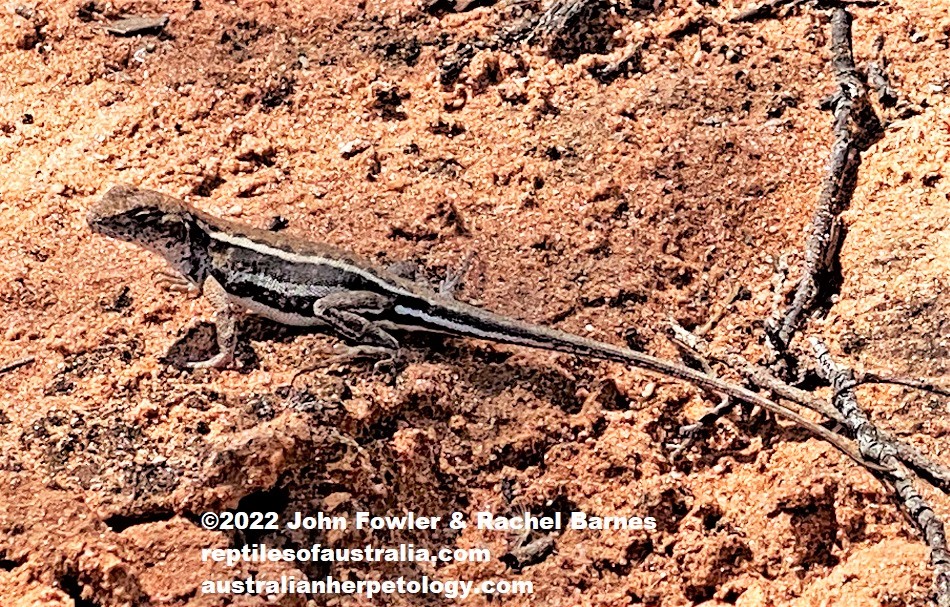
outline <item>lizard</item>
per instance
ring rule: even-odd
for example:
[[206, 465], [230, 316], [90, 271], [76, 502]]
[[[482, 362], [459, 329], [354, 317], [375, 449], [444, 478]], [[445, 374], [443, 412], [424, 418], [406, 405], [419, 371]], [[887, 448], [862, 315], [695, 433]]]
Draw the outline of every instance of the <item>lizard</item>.
[[190, 368], [226, 368], [232, 364], [237, 337], [236, 314], [250, 312], [285, 325], [326, 329], [355, 344], [354, 353], [379, 357], [394, 356], [400, 345], [394, 333], [402, 331], [422, 331], [559, 352], [577, 356], [618, 362], [672, 377], [768, 410], [793, 421], [828, 442], [859, 463], [874, 468], [842, 436], [753, 391], [673, 361], [552, 328], [508, 317], [458, 300], [418, 282], [406, 279], [350, 252], [325, 244], [256, 228], [207, 214], [183, 201], [159, 192], [121, 184], [110, 189], [87, 213], [87, 223], [95, 233], [136, 244], [162, 257], [175, 272], [166, 281], [177, 289], [203, 295], [213, 306], [218, 352], [208, 360], [187, 363]]

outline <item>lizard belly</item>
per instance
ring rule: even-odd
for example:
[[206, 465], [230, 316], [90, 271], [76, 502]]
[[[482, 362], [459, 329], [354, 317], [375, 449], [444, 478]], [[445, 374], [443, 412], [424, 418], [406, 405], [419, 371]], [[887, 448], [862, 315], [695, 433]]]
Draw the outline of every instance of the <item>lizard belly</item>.
[[229, 296], [232, 303], [244, 309], [249, 312], [253, 313], [285, 325], [303, 327], [324, 326], [326, 323], [319, 318], [311, 315], [307, 316], [297, 313], [284, 311], [274, 308], [250, 298], [235, 296], [233, 294]]

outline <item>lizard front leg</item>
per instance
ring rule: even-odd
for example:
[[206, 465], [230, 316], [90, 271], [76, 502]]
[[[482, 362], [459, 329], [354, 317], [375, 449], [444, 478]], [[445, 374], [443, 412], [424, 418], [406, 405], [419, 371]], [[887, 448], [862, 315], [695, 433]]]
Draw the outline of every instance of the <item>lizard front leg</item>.
[[187, 367], [194, 369], [209, 368], [225, 368], [233, 362], [237, 336], [236, 319], [229, 297], [223, 286], [214, 278], [209, 276], [203, 283], [202, 293], [215, 308], [213, 320], [216, 328], [216, 338], [219, 352], [209, 360], [185, 363]]
[[164, 270], [158, 270], [153, 273], [152, 277], [155, 285], [175, 293], [184, 293], [191, 299], [198, 297], [201, 293], [201, 288], [191, 280], [177, 273]]

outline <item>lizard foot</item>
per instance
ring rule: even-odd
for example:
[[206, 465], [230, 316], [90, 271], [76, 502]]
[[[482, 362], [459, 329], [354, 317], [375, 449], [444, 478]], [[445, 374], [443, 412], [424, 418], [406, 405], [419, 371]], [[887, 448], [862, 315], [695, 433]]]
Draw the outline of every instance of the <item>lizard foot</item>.
[[295, 372], [288, 383], [282, 385], [282, 387], [288, 387], [293, 391], [296, 380], [303, 375], [315, 370], [332, 366], [345, 364], [360, 359], [377, 359], [373, 365], [373, 372], [382, 373], [384, 369], [388, 367], [390, 371], [397, 368], [401, 358], [399, 350], [380, 346], [360, 345], [358, 346], [346, 346], [342, 348], [334, 348], [339, 352], [323, 359], [316, 363], [300, 369]]
[[471, 266], [472, 261], [474, 257], [474, 250], [470, 250], [465, 256], [459, 265], [454, 271], [448, 272], [446, 276], [441, 282], [438, 289], [440, 295], [453, 299], [461, 283]]
[[381, 346], [359, 345], [345, 347], [342, 352], [329, 358], [327, 362], [330, 364], [344, 363], [360, 359], [377, 359], [373, 366], [374, 371], [378, 371], [383, 367], [387, 365], [395, 367], [400, 357], [398, 350]]
[[201, 295], [201, 288], [197, 285], [183, 276], [170, 272], [162, 270], [158, 270], [153, 273], [153, 280], [155, 285], [172, 292], [186, 294], [189, 298], [193, 299]]

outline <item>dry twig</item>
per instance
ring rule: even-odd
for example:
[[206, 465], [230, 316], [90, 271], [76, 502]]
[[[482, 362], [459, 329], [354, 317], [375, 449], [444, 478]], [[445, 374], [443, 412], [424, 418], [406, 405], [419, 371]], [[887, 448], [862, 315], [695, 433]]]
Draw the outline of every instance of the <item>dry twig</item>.
[[803, 3], [804, 0], [767, 0], [764, 2], [748, 7], [730, 20], [734, 22], [751, 22], [769, 18], [777, 15], [781, 9], [786, 7], [790, 8]]
[[[713, 424], [720, 418], [734, 408], [734, 401], [727, 395], [723, 395], [718, 405], [709, 409], [693, 423], [684, 425], [679, 428], [678, 435], [684, 439], [677, 444], [672, 444], [671, 456], [675, 458], [693, 444], [700, 430]], [[715, 371], [700, 351], [677, 339], [676, 343], [689, 351], [690, 355], [698, 361], [707, 375], [715, 376]], [[692, 335], [672, 318], [670, 321], [677, 338], [680, 330], [687, 335]]]
[[9, 362], [2, 365], [0, 365], [0, 375], [9, 372], [26, 365], [33, 363], [35, 360], [35, 356], [27, 356]]
[[816, 412], [830, 419], [840, 422], [844, 422], [843, 416], [833, 407], [823, 401], [816, 399], [809, 393], [793, 387], [774, 375], [766, 368], [753, 364], [740, 355], [713, 352], [709, 347], [707, 342], [699, 336], [686, 330], [675, 321], [671, 321], [671, 326], [677, 341], [700, 355], [723, 363], [732, 368], [744, 376], [755, 385], [772, 392], [781, 398]]
[[792, 302], [781, 320], [770, 319], [767, 331], [770, 343], [777, 352], [785, 352], [803, 317], [813, 306], [837, 256], [841, 235], [839, 214], [849, 205], [855, 182], [861, 154], [880, 136], [881, 128], [880, 122], [867, 100], [866, 89], [856, 69], [853, 57], [851, 35], [851, 16], [846, 10], [839, 8], [834, 11], [832, 19], [832, 63], [839, 87], [832, 100], [834, 111], [834, 141], [826, 175], [811, 228], [811, 234], [806, 245], [802, 276], [795, 291]]
[[900, 463], [898, 454], [892, 445], [885, 441], [859, 405], [854, 391], [855, 379], [852, 371], [835, 363], [825, 345], [818, 338], [812, 338], [811, 343], [818, 362], [819, 371], [835, 390], [834, 404], [845, 418], [846, 423], [856, 436], [861, 454], [866, 458], [882, 466], [885, 470], [873, 471], [876, 477], [894, 492], [895, 498], [917, 527], [931, 551], [930, 559], [934, 569], [934, 584], [938, 606], [950, 607], [950, 555], [948, 551], [944, 526], [913, 485], [911, 475]]
[[[738, 372], [753, 384], [760, 388], [771, 392], [780, 398], [820, 414], [831, 420], [847, 425], [846, 417], [833, 406], [809, 393], [789, 385], [763, 366], [755, 365], [739, 355], [713, 352], [706, 341], [685, 329], [673, 321], [671, 325], [677, 342], [706, 358], [720, 362]], [[946, 493], [950, 493], [950, 469], [933, 461], [914, 447], [887, 433], [877, 430], [879, 439], [894, 449], [898, 459], [932, 485]], [[717, 409], [712, 409], [702, 417], [703, 425], [710, 425], [715, 420], [706, 418]], [[857, 380], [853, 386], [860, 385], [861, 381]]]
[[950, 389], [939, 385], [934, 380], [924, 379], [895, 377], [883, 376], [879, 374], [871, 372], [857, 373], [856, 381], [858, 385], [863, 384], [884, 384], [901, 386], [923, 391], [942, 396], [950, 397]]

